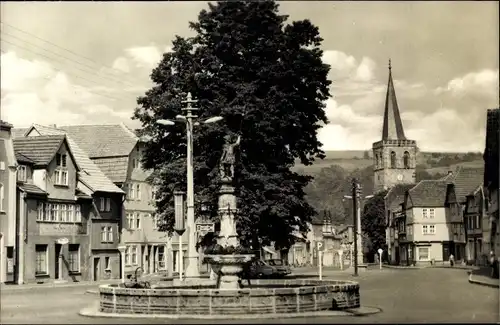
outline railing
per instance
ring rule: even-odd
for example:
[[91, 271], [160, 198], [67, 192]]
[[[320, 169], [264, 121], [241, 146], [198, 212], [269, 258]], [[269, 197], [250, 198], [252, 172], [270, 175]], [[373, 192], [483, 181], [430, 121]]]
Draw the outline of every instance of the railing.
[[416, 141], [414, 140], [383, 140], [373, 143], [373, 148], [378, 148], [384, 146], [394, 146], [401, 147], [416, 146]]

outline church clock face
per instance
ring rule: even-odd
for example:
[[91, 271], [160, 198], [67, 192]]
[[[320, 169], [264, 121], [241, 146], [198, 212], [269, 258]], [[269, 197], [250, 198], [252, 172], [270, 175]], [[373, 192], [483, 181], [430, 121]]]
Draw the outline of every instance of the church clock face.
[[398, 174], [397, 176], [397, 180], [400, 181], [404, 180], [403, 179], [403, 175], [402, 174]]

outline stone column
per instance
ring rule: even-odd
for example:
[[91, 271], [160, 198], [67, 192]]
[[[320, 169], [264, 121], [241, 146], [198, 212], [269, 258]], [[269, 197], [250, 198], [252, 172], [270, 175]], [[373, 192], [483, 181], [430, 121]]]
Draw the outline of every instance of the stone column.
[[231, 246], [237, 247], [239, 243], [237, 236], [235, 223], [234, 216], [237, 211], [236, 204], [236, 197], [234, 194], [234, 187], [230, 185], [223, 184], [219, 192], [219, 200], [218, 204], [220, 217], [220, 227], [219, 237], [217, 240], [220, 245], [224, 247]]
[[169, 237], [167, 241], [167, 247], [166, 251], [167, 257], [166, 265], [167, 271], [167, 275], [169, 278], [173, 277], [173, 262], [174, 264], [173, 257], [172, 238], [173, 237]]
[[62, 272], [63, 274], [63, 256], [62, 252], [64, 247], [64, 245], [61, 245], [61, 251], [59, 252], [58, 261], [58, 279], [59, 281], [63, 281], [63, 277], [64, 279]]

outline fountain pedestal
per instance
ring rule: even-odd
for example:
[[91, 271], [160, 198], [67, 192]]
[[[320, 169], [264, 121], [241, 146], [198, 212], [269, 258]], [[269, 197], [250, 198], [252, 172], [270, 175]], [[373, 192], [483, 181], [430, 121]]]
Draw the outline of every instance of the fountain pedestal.
[[222, 254], [218, 255], [207, 255], [206, 257], [207, 261], [211, 264], [213, 269], [215, 273], [220, 276], [218, 289], [231, 289], [235, 290], [239, 289], [239, 275], [243, 270], [243, 265], [248, 262], [253, 258], [253, 254]]
[[238, 281], [244, 264], [250, 262], [254, 255], [252, 254], [238, 254], [237, 249], [239, 245], [234, 217], [237, 211], [235, 191], [233, 186], [229, 182], [224, 182], [219, 191], [218, 210], [220, 218], [220, 231], [216, 242], [224, 249], [231, 247], [235, 252], [227, 252], [223, 254], [209, 254], [205, 255], [205, 260], [209, 262], [214, 272], [219, 276], [218, 285], [219, 289], [239, 289], [239, 285]]

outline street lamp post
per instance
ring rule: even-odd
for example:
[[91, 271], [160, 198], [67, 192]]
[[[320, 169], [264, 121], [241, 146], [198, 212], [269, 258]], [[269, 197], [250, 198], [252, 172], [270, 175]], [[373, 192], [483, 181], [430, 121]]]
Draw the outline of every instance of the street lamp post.
[[[187, 99], [181, 102], [187, 105], [182, 110], [186, 115], [176, 115], [176, 121], [182, 122], [186, 123], [187, 152], [187, 193], [186, 197], [187, 205], [187, 228], [188, 236], [187, 259], [186, 271], [185, 272], [186, 277], [199, 277], [198, 256], [196, 249], [196, 235], [194, 211], [194, 192], [193, 169], [193, 138], [192, 134], [194, 125], [199, 125], [199, 122], [192, 121], [199, 116], [193, 114], [199, 109], [191, 106], [198, 101], [192, 99], [191, 93], [187, 93]], [[169, 126], [174, 125], [176, 122], [166, 119], [162, 119], [157, 121], [158, 124]], [[217, 116], [208, 119], [203, 122], [205, 124], [217, 122], [223, 119], [221, 117]]]
[[[358, 272], [359, 264], [363, 264], [363, 259], [361, 229], [361, 187], [356, 178], [353, 178], [352, 185], [352, 196], [344, 196], [344, 198], [353, 200], [353, 219], [354, 228], [353, 232], [354, 260], [354, 276], [358, 276]], [[364, 199], [368, 199], [373, 197], [373, 195], [369, 195], [364, 197]]]

